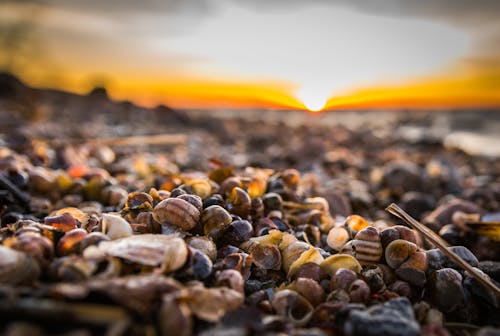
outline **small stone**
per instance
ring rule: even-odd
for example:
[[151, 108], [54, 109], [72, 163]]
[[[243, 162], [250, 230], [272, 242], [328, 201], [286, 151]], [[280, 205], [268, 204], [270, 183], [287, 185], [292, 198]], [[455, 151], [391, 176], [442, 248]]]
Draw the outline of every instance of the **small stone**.
[[373, 336], [377, 335], [396, 336], [418, 336], [420, 333], [420, 327], [415, 318], [413, 310], [410, 302], [405, 296], [388, 301], [384, 304], [373, 306], [365, 311], [359, 310], [355, 310], [351, 311], [347, 320], [344, 326], [344, 333], [349, 336]]

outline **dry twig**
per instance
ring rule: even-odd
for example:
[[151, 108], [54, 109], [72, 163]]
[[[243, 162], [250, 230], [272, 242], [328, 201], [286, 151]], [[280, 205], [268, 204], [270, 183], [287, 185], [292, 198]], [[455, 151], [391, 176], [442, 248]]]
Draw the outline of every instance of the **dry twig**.
[[448, 245], [436, 234], [414, 219], [397, 205], [393, 203], [385, 209], [390, 213], [403, 220], [421, 234], [433, 244], [440, 249], [443, 254], [465, 270], [481, 284], [492, 291], [500, 299], [500, 289], [491, 281], [483, 276], [474, 268], [466, 262], [459, 256], [448, 248]]

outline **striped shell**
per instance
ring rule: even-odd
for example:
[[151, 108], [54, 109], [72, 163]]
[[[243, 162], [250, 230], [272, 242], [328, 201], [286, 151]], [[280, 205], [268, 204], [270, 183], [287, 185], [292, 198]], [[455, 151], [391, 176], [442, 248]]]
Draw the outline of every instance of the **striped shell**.
[[368, 226], [357, 233], [354, 239], [350, 241], [343, 247], [341, 252], [352, 255], [362, 264], [368, 264], [378, 262], [383, 254], [383, 250], [379, 234], [377, 230], [373, 227]]
[[153, 211], [153, 216], [154, 220], [160, 223], [168, 223], [176, 226], [184, 230], [190, 230], [198, 224], [200, 217], [200, 211], [194, 205], [183, 199], [177, 198], [168, 198], [157, 204]]

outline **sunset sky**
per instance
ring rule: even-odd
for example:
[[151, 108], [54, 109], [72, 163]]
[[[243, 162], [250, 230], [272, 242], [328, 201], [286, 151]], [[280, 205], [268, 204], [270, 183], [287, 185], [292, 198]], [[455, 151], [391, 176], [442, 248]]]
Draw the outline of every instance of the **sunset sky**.
[[310, 109], [500, 107], [500, 0], [422, 0], [418, 1], [402, 0], [303, 0], [154, 0], [148, 1], [120, 0], [92, 0], [82, 1], [62, 0], [16, 1], [0, 0], [0, 67], [12, 71], [31, 85], [58, 88], [80, 93], [88, 92], [94, 85], [105, 85], [113, 98], [131, 100], [144, 105], [153, 106], [160, 103], [180, 108], [255, 107]]

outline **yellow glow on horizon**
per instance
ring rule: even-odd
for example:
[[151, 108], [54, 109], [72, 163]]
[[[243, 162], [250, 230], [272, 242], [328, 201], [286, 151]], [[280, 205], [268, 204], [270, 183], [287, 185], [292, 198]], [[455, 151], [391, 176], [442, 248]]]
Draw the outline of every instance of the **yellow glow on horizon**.
[[325, 93], [324, 90], [303, 88], [297, 92], [297, 97], [303, 104], [308, 111], [313, 112], [320, 112], [325, 106], [329, 98], [329, 94]]

